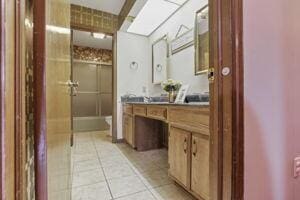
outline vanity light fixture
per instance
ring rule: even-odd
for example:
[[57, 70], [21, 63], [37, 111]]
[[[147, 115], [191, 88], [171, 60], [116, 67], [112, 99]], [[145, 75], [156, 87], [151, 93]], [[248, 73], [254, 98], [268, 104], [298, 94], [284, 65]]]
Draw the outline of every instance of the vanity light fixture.
[[106, 34], [102, 33], [95, 33], [91, 32], [91, 36], [97, 39], [105, 39], [106, 38]]

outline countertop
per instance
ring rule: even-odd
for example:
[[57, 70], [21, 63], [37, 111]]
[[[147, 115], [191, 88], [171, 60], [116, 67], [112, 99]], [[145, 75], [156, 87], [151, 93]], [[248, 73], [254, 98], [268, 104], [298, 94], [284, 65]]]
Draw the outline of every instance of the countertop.
[[121, 104], [125, 104], [140, 105], [160, 105], [177, 106], [209, 106], [209, 102], [199, 102], [183, 103], [177, 103], [161, 102], [124, 102]]

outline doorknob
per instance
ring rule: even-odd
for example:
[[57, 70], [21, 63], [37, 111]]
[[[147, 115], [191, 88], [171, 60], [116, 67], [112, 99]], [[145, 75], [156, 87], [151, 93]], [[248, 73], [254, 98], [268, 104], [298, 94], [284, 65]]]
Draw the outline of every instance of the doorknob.
[[71, 80], [67, 80], [69, 81], [65, 82], [65, 86], [66, 84], [70, 89], [70, 95], [73, 96], [77, 96], [77, 92], [78, 94], [77, 89], [79, 86], [79, 82], [77, 81], [72, 82]]
[[77, 90], [78, 86], [79, 88], [79, 82], [77, 81], [73, 82], [72, 81], [71, 92], [72, 97], [73, 96], [77, 96], [78, 91]]

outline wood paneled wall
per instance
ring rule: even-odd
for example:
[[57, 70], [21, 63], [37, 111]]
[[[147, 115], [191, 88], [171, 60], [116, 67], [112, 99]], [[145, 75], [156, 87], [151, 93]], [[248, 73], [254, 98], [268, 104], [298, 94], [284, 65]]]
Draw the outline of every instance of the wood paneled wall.
[[110, 13], [97, 10], [94, 9], [72, 4], [71, 7], [71, 28], [75, 29], [88, 31], [101, 32], [109, 34], [112, 34], [117, 31], [118, 27], [118, 16]]
[[136, 0], [126, 0], [122, 8], [118, 17], [118, 28], [120, 28], [125, 20], [130, 11], [134, 4], [135, 4]]
[[104, 63], [108, 64], [112, 64], [113, 55], [112, 50], [103, 49], [99, 49], [88, 47], [83, 47], [74, 45], [73, 48], [73, 58], [77, 60], [87, 61]]

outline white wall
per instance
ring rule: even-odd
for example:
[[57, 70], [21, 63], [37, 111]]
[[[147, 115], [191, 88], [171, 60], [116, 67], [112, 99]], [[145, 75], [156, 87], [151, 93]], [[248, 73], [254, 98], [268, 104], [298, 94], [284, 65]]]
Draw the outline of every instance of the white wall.
[[[151, 70], [151, 59], [149, 55], [150, 53], [149, 41], [147, 37], [137, 35], [123, 32], [119, 31], [117, 34], [117, 86], [118, 108], [118, 117], [117, 121], [118, 127], [118, 138], [122, 138], [122, 117], [121, 96], [128, 94], [143, 95], [143, 86], [147, 87], [149, 82], [148, 78], [149, 70]], [[134, 61], [137, 62], [139, 66], [137, 70], [130, 69], [130, 63]]]
[[[206, 74], [198, 76], [194, 76], [194, 46], [192, 46], [180, 52], [173, 55], [170, 55], [168, 69], [168, 77], [177, 80], [181, 81], [185, 84], [189, 84], [191, 88], [190, 89], [189, 93], [195, 93], [204, 92], [208, 91], [208, 82]], [[202, 8], [206, 4], [207, 0], [190, 0], [158, 29], [151, 35], [149, 39], [150, 45], [150, 49], [152, 43], [166, 34], [168, 35], [168, 39], [169, 41], [174, 39], [179, 28], [182, 24], [192, 29], [194, 26], [195, 13]], [[151, 77], [152, 75], [150, 70], [149, 77], [149, 89], [151, 94], [159, 94], [163, 91], [159, 85], [154, 86], [151, 82]], [[150, 51], [149, 57], [151, 57], [151, 53]]]

